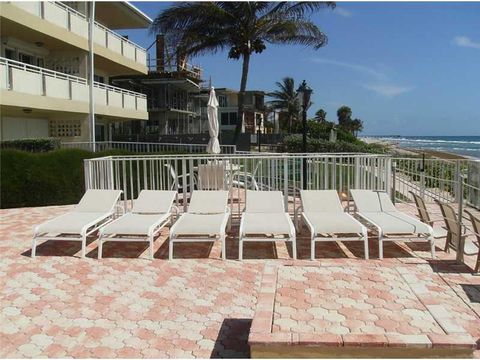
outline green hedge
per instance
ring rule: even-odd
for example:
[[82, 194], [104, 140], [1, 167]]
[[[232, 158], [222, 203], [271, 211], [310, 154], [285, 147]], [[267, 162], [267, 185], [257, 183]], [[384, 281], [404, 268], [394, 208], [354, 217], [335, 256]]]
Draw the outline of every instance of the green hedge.
[[61, 149], [43, 153], [32, 153], [15, 150], [2, 150], [0, 156], [1, 163], [0, 180], [0, 208], [6, 208], [27, 207], [72, 204], [77, 203], [84, 192], [83, 159], [111, 155], [127, 154], [123, 151], [112, 151], [96, 153], [78, 149]]
[[60, 140], [55, 138], [41, 138], [37, 139], [23, 139], [4, 141], [0, 142], [0, 149], [13, 149], [30, 152], [46, 152], [55, 150], [60, 148]]
[[[322, 139], [317, 139], [307, 138], [307, 152], [326, 153], [374, 153], [383, 154], [388, 152], [388, 148], [378, 144], [368, 144], [362, 141], [358, 140], [354, 142], [340, 141], [332, 142]], [[284, 139], [284, 151], [294, 153], [302, 152], [302, 136], [298, 135], [292, 135]]]

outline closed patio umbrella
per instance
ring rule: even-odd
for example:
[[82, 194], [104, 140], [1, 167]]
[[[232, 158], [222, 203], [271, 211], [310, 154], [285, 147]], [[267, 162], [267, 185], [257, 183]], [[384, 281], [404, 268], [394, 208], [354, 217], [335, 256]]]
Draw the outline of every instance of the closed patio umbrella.
[[219, 133], [218, 112], [217, 110], [219, 105], [216, 97], [214, 87], [211, 87], [209, 98], [207, 106], [207, 110], [209, 129], [210, 139], [208, 143], [206, 151], [212, 154], [219, 154], [221, 151], [219, 142], [218, 137]]

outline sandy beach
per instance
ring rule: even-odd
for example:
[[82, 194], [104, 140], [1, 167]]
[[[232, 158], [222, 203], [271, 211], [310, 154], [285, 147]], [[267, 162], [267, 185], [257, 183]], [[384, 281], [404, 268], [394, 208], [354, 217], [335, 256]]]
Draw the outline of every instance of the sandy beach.
[[401, 147], [393, 141], [389, 141], [382, 139], [371, 137], [362, 137], [361, 140], [367, 143], [372, 144], [380, 144], [389, 147], [392, 154], [399, 156], [419, 156], [423, 154], [428, 157], [435, 158], [451, 160], [464, 159], [469, 159], [469, 157], [462, 155], [441, 151], [426, 149], [414, 149], [410, 148], [406, 149]]

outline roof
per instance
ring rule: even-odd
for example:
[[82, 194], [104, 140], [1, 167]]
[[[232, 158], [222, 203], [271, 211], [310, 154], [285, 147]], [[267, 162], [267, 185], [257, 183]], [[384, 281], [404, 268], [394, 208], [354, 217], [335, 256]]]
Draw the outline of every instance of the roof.
[[96, 20], [105, 26], [112, 30], [125, 29], [132, 29], [145, 28], [149, 27], [153, 20], [147, 15], [129, 2], [125, 1], [117, 1], [113, 2], [99, 1], [95, 3]]

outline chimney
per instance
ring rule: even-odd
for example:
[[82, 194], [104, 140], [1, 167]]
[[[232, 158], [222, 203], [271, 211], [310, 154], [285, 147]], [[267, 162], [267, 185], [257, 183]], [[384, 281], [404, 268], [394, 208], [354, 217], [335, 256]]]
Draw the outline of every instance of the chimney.
[[165, 49], [165, 40], [164, 35], [157, 35], [156, 38], [156, 70], [159, 72], [164, 72]]

